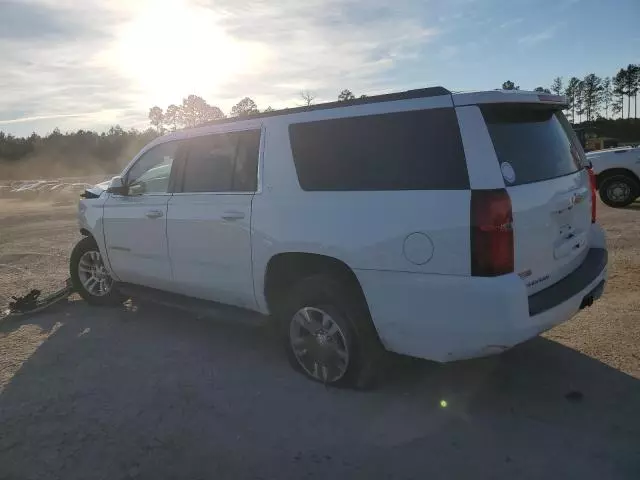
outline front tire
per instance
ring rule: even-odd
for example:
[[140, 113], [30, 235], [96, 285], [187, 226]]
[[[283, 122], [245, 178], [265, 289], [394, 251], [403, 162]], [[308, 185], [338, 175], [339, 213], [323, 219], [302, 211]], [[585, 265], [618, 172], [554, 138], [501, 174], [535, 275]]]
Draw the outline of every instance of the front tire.
[[328, 385], [357, 388], [369, 388], [373, 386], [379, 375], [384, 354], [384, 350], [378, 338], [365, 302], [360, 292], [347, 282], [336, 279], [329, 275], [322, 274], [307, 277], [295, 284], [280, 310], [280, 328], [288, 359], [294, 369], [314, 380]]
[[599, 188], [600, 197], [603, 202], [607, 205], [614, 208], [620, 208], [625, 207], [633, 203], [640, 193], [640, 188], [635, 180], [625, 175], [614, 175], [603, 180]]
[[93, 305], [98, 305], [102, 306], [111, 305], [116, 305], [122, 302], [122, 298], [117, 290], [115, 282], [108, 273], [106, 269], [99, 249], [94, 239], [90, 237], [85, 237], [77, 243], [72, 252], [70, 260], [70, 275], [73, 287], [85, 301]]

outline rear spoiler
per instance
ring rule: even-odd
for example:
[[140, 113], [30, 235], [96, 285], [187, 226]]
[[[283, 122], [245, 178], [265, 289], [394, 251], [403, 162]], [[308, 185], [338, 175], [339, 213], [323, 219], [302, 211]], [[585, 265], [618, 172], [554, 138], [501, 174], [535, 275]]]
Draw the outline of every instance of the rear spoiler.
[[556, 105], [562, 107], [566, 107], [569, 103], [567, 97], [560, 95], [556, 95], [539, 92], [515, 90], [496, 90], [492, 91], [470, 92], [452, 94], [452, 98], [455, 106], [473, 105], [491, 103], [522, 103], [543, 104]]

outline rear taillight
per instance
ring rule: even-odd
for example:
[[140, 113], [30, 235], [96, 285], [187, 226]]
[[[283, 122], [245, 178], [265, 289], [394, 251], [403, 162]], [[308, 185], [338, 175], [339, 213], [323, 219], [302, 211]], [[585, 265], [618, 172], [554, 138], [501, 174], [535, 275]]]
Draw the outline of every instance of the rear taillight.
[[512, 208], [510, 198], [505, 188], [494, 190], [472, 190], [471, 197], [471, 272], [473, 276], [496, 276], [514, 272], [514, 249]]
[[591, 192], [591, 219], [592, 223], [596, 223], [596, 191], [597, 187], [596, 176], [592, 168], [588, 168], [587, 171], [589, 176]]

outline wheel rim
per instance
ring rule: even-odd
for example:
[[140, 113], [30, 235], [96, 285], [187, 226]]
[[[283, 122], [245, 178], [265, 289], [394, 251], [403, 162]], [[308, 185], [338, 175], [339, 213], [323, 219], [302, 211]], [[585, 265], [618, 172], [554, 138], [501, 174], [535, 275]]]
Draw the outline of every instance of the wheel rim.
[[291, 321], [289, 336], [292, 350], [298, 362], [308, 375], [325, 383], [331, 383], [340, 380], [346, 372], [349, 364], [349, 352], [345, 335], [336, 321], [326, 312], [321, 309], [312, 307], [305, 307], [296, 312]]
[[615, 182], [608, 186], [607, 190], [607, 194], [612, 201], [620, 203], [627, 201], [631, 194], [631, 189], [629, 185], [623, 182]]
[[113, 285], [113, 281], [105, 267], [101, 255], [98, 251], [87, 251], [82, 255], [78, 264], [78, 273], [80, 281], [87, 292], [93, 296], [105, 296], [111, 292]]

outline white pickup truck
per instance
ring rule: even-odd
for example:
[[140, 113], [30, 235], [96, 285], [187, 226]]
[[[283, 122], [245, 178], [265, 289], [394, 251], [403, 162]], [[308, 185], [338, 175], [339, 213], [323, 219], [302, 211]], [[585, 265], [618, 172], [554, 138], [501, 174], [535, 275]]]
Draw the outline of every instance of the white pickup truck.
[[587, 158], [591, 163], [594, 172], [597, 176], [597, 185], [602, 201], [609, 206], [618, 208], [627, 206], [635, 201], [640, 195], [640, 147], [619, 147], [610, 149], [591, 152], [586, 154]]

